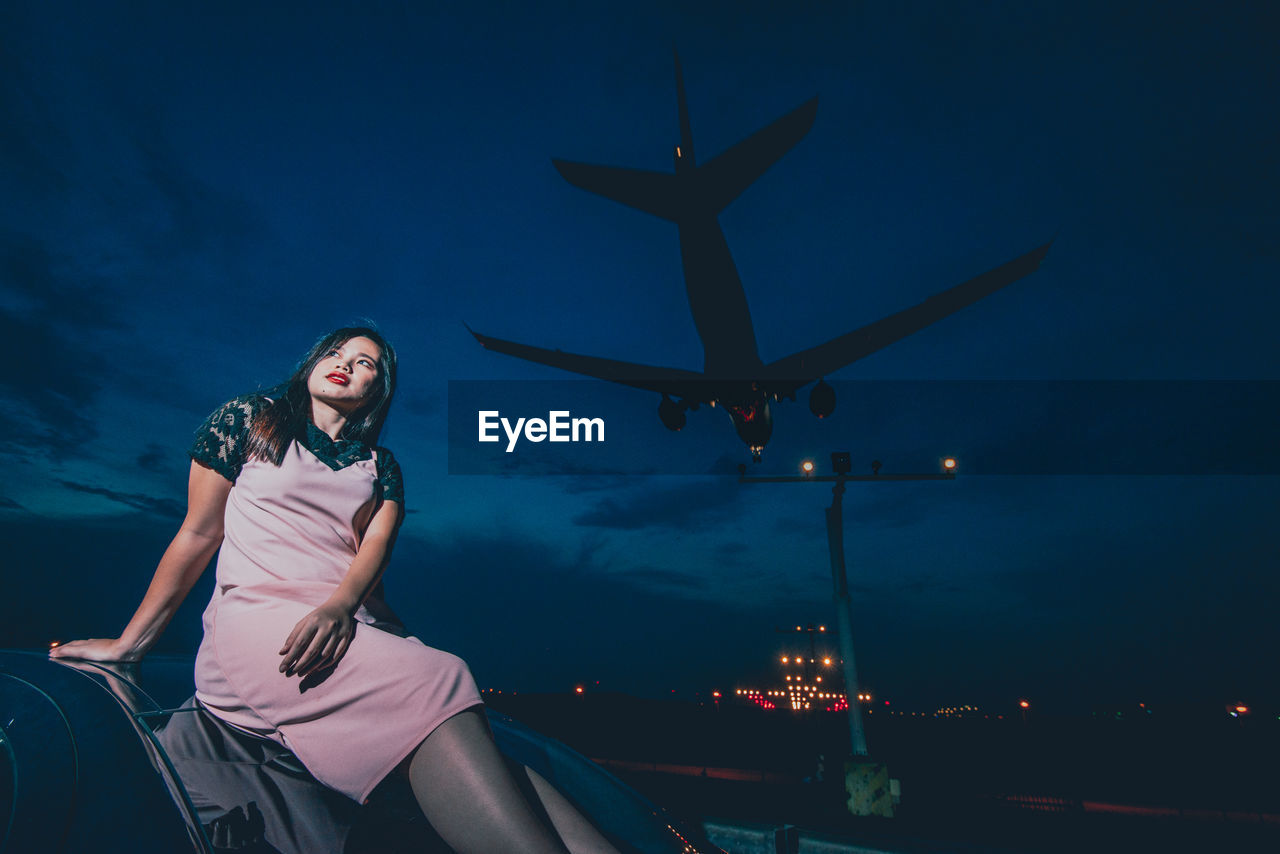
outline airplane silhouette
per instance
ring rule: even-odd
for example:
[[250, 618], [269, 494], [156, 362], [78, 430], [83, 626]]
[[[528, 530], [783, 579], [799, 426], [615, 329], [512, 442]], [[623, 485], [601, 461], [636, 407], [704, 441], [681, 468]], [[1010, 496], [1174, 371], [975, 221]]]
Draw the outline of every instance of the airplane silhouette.
[[1037, 270], [1053, 241], [911, 307], [826, 342], [766, 364], [761, 361], [743, 287], [716, 216], [810, 130], [818, 107], [815, 97], [700, 166], [696, 161], [679, 54], [675, 56], [680, 141], [674, 150], [674, 174], [553, 160], [556, 170], [573, 185], [677, 224], [690, 311], [705, 352], [702, 372], [626, 362], [541, 348], [487, 336], [468, 329], [485, 349], [661, 394], [658, 415], [667, 429], [680, 430], [686, 423], [686, 411], [719, 404], [729, 413], [737, 433], [757, 462], [772, 433], [771, 400], [794, 399], [797, 390], [817, 380], [808, 400], [812, 413], [821, 419], [835, 410], [835, 392], [823, 377], [937, 321]]

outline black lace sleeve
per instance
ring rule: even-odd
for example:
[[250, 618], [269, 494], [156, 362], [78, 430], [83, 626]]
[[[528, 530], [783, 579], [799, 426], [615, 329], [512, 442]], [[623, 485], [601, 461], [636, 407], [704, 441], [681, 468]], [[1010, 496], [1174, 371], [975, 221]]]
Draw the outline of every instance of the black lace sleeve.
[[193, 461], [209, 467], [234, 483], [243, 465], [250, 424], [254, 416], [270, 405], [270, 400], [259, 394], [250, 394], [235, 398], [214, 411], [196, 431], [194, 442], [188, 452]]
[[377, 447], [376, 452], [377, 481], [382, 500], [399, 502], [402, 506], [404, 502], [403, 484], [400, 467], [390, 451], [381, 447]]

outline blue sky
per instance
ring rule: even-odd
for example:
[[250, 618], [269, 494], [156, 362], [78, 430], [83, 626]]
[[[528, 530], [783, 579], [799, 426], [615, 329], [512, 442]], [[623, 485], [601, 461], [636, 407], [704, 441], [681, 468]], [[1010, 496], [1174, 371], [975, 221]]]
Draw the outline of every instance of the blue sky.
[[[15, 359], [0, 383], [7, 419], [0, 524], [14, 545], [0, 617], [5, 644], [119, 631], [182, 512], [189, 434], [225, 398], [279, 381], [318, 334], [361, 317], [373, 318], [399, 348], [403, 381], [385, 440], [403, 464], [411, 512], [387, 580], [395, 605], [425, 640], [467, 656], [485, 686], [559, 690], [579, 681], [647, 694], [723, 689], [768, 677], [779, 625], [832, 621], [820, 488], [741, 487], [724, 478], [448, 476], [445, 433], [449, 380], [560, 380], [554, 371], [482, 351], [464, 328], [569, 351], [696, 369], [703, 355], [688, 312], [674, 227], [571, 187], [551, 168], [552, 157], [666, 170], [677, 134], [671, 44], [680, 48], [701, 161], [814, 95], [821, 99], [813, 131], [721, 215], [767, 362], [905, 307], [1057, 236], [1039, 273], [834, 375], [833, 380], [1275, 380], [1278, 144], [1273, 10], [1264, 5], [965, 4], [542, 4], [315, 4], [66, 4], [9, 3], [0, 14], [0, 316]], [[862, 674], [880, 692], [923, 707], [1035, 695], [1053, 703], [1185, 697], [1188, 678], [1221, 700], [1277, 701], [1267, 663], [1280, 638], [1263, 603], [1275, 600], [1274, 478], [1172, 475], [1159, 477], [1007, 476], [851, 490], [845, 505]], [[884, 455], [847, 432], [854, 412], [876, 411], [876, 400], [844, 397], [833, 421], [815, 426], [802, 401], [781, 407], [762, 471], [790, 473], [799, 457], [849, 447], [857, 461]], [[661, 428], [652, 394], [602, 390], [659, 458], [678, 452], [717, 461], [745, 457], [724, 416], [703, 409], [678, 436]], [[194, 649], [208, 577], [166, 638], [167, 649]], [[992, 435], [1035, 433], [1013, 410], [991, 412]]]

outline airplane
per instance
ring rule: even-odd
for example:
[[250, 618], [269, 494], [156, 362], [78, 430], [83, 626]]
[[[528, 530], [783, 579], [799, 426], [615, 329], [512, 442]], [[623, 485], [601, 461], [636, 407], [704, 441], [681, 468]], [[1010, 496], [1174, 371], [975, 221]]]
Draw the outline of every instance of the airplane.
[[556, 169], [570, 184], [677, 224], [689, 307], [705, 352], [702, 372], [639, 364], [536, 347], [469, 331], [485, 349], [660, 394], [659, 418], [667, 428], [676, 432], [686, 426], [686, 411], [719, 404], [727, 411], [738, 434], [757, 463], [772, 432], [771, 401], [794, 400], [797, 390], [817, 380], [809, 396], [809, 409], [820, 419], [834, 412], [836, 394], [824, 376], [902, 339], [1037, 270], [1052, 241], [998, 267], [875, 322], [767, 364], [761, 360], [743, 287], [717, 218], [719, 213], [810, 131], [816, 115], [818, 98], [813, 98], [701, 165], [696, 160], [681, 63], [677, 52], [675, 62], [680, 139], [673, 152], [674, 174], [552, 159]]

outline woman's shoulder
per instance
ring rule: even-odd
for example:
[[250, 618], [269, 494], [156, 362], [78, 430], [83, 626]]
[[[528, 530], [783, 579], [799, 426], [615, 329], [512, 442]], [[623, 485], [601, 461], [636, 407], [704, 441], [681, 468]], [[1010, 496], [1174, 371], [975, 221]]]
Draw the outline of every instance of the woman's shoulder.
[[394, 455], [388, 448], [380, 445], [371, 446], [375, 462], [378, 482], [382, 499], [396, 501], [404, 503], [403, 480], [399, 464]]
[[193, 460], [215, 470], [231, 481], [235, 481], [244, 462], [250, 429], [254, 419], [275, 402], [269, 391], [265, 393], [255, 391], [235, 397], [215, 409], [197, 429], [193, 444], [187, 453]]
[[213, 414], [235, 419], [242, 418], [247, 420], [270, 407], [274, 402], [274, 398], [261, 391], [254, 391], [235, 397], [218, 407]]

